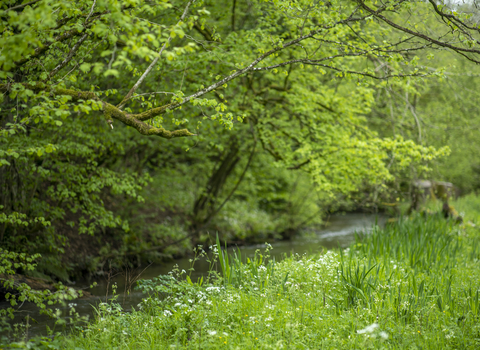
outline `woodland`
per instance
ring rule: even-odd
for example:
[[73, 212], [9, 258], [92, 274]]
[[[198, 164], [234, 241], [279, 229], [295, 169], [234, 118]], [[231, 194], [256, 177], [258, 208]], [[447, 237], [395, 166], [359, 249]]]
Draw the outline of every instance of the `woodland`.
[[[197, 245], [209, 246], [218, 237], [218, 244], [239, 245], [288, 240], [309, 228], [321, 226], [325, 217], [334, 212], [362, 211], [398, 215], [409, 205], [417, 179], [453, 182], [458, 196], [473, 196], [480, 191], [480, 5], [477, 0], [464, 1], [362, 0], [32, 0], [2, 0], [0, 6], [0, 272], [3, 287], [17, 292], [5, 294], [13, 307], [22, 302], [46, 303], [65, 299], [66, 286], [40, 296], [28, 287], [6, 277], [19, 274], [67, 284], [79, 278], [96, 278], [108, 268], [159, 263], [190, 254]], [[0, 316], [13, 315], [13, 308], [0, 310]]]

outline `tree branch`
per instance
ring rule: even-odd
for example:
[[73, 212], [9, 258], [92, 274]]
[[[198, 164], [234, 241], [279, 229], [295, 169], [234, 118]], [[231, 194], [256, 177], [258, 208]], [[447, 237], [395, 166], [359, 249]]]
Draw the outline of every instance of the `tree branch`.
[[[158, 128], [145, 123], [138, 119], [137, 117], [141, 115], [155, 113], [150, 110], [140, 114], [129, 114], [121, 110], [115, 106], [98, 98], [98, 97], [94, 92], [84, 91], [79, 91], [68, 89], [57, 88], [53, 86], [47, 86], [42, 83], [36, 84], [22, 84], [27, 88], [35, 92], [45, 91], [57, 96], [70, 96], [72, 102], [77, 102], [81, 100], [93, 100], [101, 103], [104, 116], [111, 124], [111, 118], [118, 120], [123, 123], [134, 128], [143, 135], [149, 136], [153, 135], [168, 139], [180, 137], [192, 136], [196, 135], [185, 129], [170, 131], [163, 128]], [[10, 90], [10, 85], [4, 84], [0, 86], [0, 92], [6, 92]]]
[[[139, 87], [142, 84], [146, 77], [157, 63], [166, 47], [171, 41], [172, 38], [170, 34], [167, 40], [161, 48], [157, 56], [152, 62], [146, 70], [124, 98], [118, 106], [118, 108], [122, 108], [125, 104], [131, 97], [133, 94]], [[187, 4], [182, 15], [177, 23], [177, 25], [181, 23], [185, 18], [190, 6], [197, 0], [190, 0]]]
[[309, 159], [305, 161], [296, 165], [288, 167], [287, 169], [290, 170], [295, 170], [299, 169], [304, 166], [310, 163], [311, 161], [311, 159]]
[[[202, 34], [207, 41], [213, 42], [215, 41], [211, 33], [205, 26], [203, 30], [202, 27], [197, 20], [194, 24], [194, 28], [201, 34]], [[217, 42], [219, 42], [218, 39]]]
[[94, 0], [92, 5], [91, 10], [87, 17], [85, 21], [85, 23], [88, 22], [89, 18], [92, 16], [94, 9], [94, 8], [96, 4], [96, 0]]
[[64, 67], [70, 62], [82, 44], [87, 38], [89, 33], [85, 33], [80, 39], [73, 47], [70, 51], [65, 59], [52, 70], [49, 74], [48, 78], [46, 79], [47, 81], [51, 79], [53, 77]]
[[371, 8], [367, 6], [363, 0], [356, 0], [359, 5], [366, 11], [377, 18], [383, 21], [392, 27], [399, 30], [409, 34], [420, 38], [428, 42], [430, 42], [438, 46], [448, 48], [460, 54], [461, 54], [469, 60], [478, 64], [480, 64], [480, 59], [475, 59], [464, 54], [466, 53], [480, 54], [480, 50], [472, 48], [466, 48], [450, 44], [430, 37], [422, 33], [417, 32], [409, 29], [405, 27], [401, 26], [387, 18]]
[[387, 75], [383, 76], [377, 76], [367, 72], [354, 71], [350, 70], [343, 70], [339, 68], [325, 64], [318, 63], [316, 60], [302, 59], [294, 60], [285, 62], [271, 66], [256, 68], [253, 70], [256, 71], [269, 70], [280, 67], [285, 65], [297, 63], [303, 63], [309, 65], [315, 66], [319, 66], [346, 74], [351, 74], [363, 76], [372, 78], [378, 80], [384, 80], [396, 77], [400, 78], [409, 77], [424, 77], [430, 75], [429, 73], [396, 74]]
[[12, 7], [7, 9], [6, 11], [10, 11], [20, 9], [25, 7], [36, 3], [42, 0], [33, 0], [33, 1], [15, 6]]
[[311, 38], [315, 35], [321, 33], [322, 31], [331, 29], [339, 25], [349, 22], [355, 22], [363, 20], [370, 16], [363, 16], [365, 17], [355, 18], [349, 17], [346, 19], [338, 21], [332, 24], [313, 31], [308, 34], [301, 36], [282, 45], [274, 48], [260, 56], [249, 64], [248, 66], [229, 75], [215, 83], [191, 95], [184, 98], [181, 102], [173, 103], [160, 107], [153, 113], [147, 113], [137, 119], [144, 121], [157, 115], [165, 113], [166, 109], [175, 109], [191, 101], [212, 91], [234, 79], [252, 70], [259, 63], [273, 54], [296, 44], [304, 40]]
[[[43, 46], [39, 47], [35, 49], [33, 54], [27, 57], [25, 57], [14, 63], [17, 67], [21, 66], [30, 61], [30, 60], [39, 56], [48, 50], [53, 44], [65, 41], [75, 36], [81, 35], [83, 31], [79, 31], [78, 29], [71, 29], [61, 34], [56, 37], [52, 41], [48, 43], [44, 43]], [[95, 17], [90, 20], [90, 23], [85, 22], [84, 31], [93, 24], [93, 20], [97, 17]], [[105, 11], [96, 16], [100, 17], [109, 11]]]
[[[480, 27], [478, 28], [471, 26], [469, 26], [455, 16], [451, 14], [447, 14], [440, 10], [437, 4], [432, 0], [428, 0], [433, 7], [436, 13], [442, 17], [443, 18], [448, 18], [450, 21], [455, 23], [457, 27], [462, 26], [470, 30], [472, 30], [476, 31], [480, 33]], [[463, 30], [461, 31], [463, 32], [471, 37], [468, 33]]]

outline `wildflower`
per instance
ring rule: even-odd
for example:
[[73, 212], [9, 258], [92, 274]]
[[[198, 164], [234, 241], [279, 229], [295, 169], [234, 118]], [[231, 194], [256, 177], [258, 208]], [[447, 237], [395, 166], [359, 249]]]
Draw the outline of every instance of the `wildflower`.
[[376, 323], [372, 323], [374, 324], [370, 325], [363, 329], [357, 331], [358, 334], [373, 333], [374, 331], [378, 326], [378, 324]]
[[210, 330], [212, 331], [208, 331], [208, 334], [212, 336], [215, 335], [216, 335], [217, 332], [214, 330]]
[[164, 310], [164, 316], [167, 317], [172, 315], [172, 313], [168, 310]]
[[385, 332], [383, 331], [379, 333], [380, 337], [384, 339], [384, 340], [388, 339], [388, 334]]

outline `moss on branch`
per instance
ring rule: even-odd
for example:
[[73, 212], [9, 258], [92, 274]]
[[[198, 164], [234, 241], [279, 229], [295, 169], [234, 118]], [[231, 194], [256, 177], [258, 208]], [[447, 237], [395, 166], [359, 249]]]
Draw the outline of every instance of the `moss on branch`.
[[[138, 115], [131, 114], [127, 114], [111, 104], [104, 102], [103, 105], [103, 109], [105, 117], [109, 119], [113, 118], [118, 120], [122, 122], [127, 125], [131, 126], [138, 130], [141, 134], [149, 136], [154, 135], [169, 139], [179, 137], [193, 136], [194, 134], [185, 129], [178, 130], [174, 131], [169, 131], [163, 128], [157, 128], [147, 124], [137, 118]], [[144, 112], [145, 113], [149, 113], [151, 110]]]
[[[148, 120], [166, 112], [166, 111], [171, 104], [151, 109], [138, 114], [128, 114], [110, 103], [103, 101], [93, 92], [59, 88], [48, 86], [42, 83], [37, 83], [35, 84], [23, 84], [26, 88], [36, 92], [44, 91], [52, 93], [57, 96], [71, 96], [71, 101], [75, 102], [81, 100], [92, 100], [101, 102], [104, 115], [107, 120], [115, 119], [120, 121], [125, 124], [134, 128], [142, 134], [147, 136], [154, 135], [169, 139], [179, 137], [193, 136], [194, 134], [185, 129], [170, 131], [163, 128], [158, 128], [145, 123], [144, 120]], [[11, 86], [3, 83], [0, 87], [0, 92], [8, 92]]]
[[134, 115], [135, 118], [142, 121], [147, 120], [154, 118], [154, 117], [165, 113], [168, 108], [172, 106], [172, 104], [168, 104], [163, 106], [151, 109], [139, 114]]
[[93, 92], [78, 91], [70, 89], [62, 89], [58, 88], [54, 90], [46, 90], [52, 92], [56, 95], [63, 95], [70, 96], [72, 97], [72, 101], [85, 100], [93, 100], [98, 101], [100, 100], [97, 95]]

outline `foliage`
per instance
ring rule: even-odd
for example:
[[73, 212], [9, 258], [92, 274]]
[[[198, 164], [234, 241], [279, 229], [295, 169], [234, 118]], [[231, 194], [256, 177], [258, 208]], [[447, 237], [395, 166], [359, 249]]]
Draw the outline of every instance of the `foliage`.
[[[29, 256], [23, 253], [10, 252], [0, 248], [0, 288], [6, 302], [10, 306], [0, 309], [0, 319], [2, 322], [2, 336], [0, 343], [10, 343], [9, 339], [4, 336], [7, 330], [10, 336], [12, 331], [11, 325], [7, 323], [3, 324], [7, 317], [13, 320], [16, 314], [21, 308], [24, 303], [32, 303], [37, 306], [41, 314], [45, 314], [56, 319], [56, 324], [65, 324], [66, 320], [62, 318], [61, 312], [57, 309], [52, 308], [52, 305], [66, 305], [67, 301], [75, 299], [82, 296], [82, 292], [65, 286], [60, 283], [55, 286], [54, 291], [48, 289], [40, 290], [33, 289], [26, 283], [15, 279], [15, 273], [19, 271], [23, 271], [27, 272], [35, 269], [36, 265], [35, 261], [40, 258], [40, 254]], [[79, 317], [74, 308], [70, 308], [70, 314], [74, 319]], [[49, 343], [50, 338], [42, 339], [45, 344]], [[34, 319], [29, 320], [27, 315], [27, 329], [29, 321], [35, 322]], [[8, 345], [13, 347], [13, 344]]]
[[[451, 152], [450, 156], [439, 159], [435, 162], [434, 172], [429, 175], [430, 179], [450, 181], [465, 194], [479, 188], [477, 155], [479, 144], [476, 135], [478, 127], [478, 108], [472, 101], [477, 100], [479, 71], [477, 65], [472, 65], [446, 50], [432, 50], [417, 53], [417, 65], [432, 71], [442, 71], [441, 75], [424, 79], [407, 79], [401, 82], [395, 81], [383, 81], [376, 86], [375, 98], [376, 102], [373, 106], [368, 118], [368, 126], [384, 137], [393, 137], [400, 136], [413, 140], [419, 144], [437, 147], [449, 146]], [[417, 30], [444, 33], [445, 29], [441, 21], [429, 21], [428, 16], [428, 8], [418, 7], [409, 18], [409, 23], [418, 23]], [[444, 2], [438, 6], [448, 13], [449, 11], [456, 16], [468, 17], [478, 24], [479, 17], [475, 2], [458, 3], [452, 2]], [[379, 60], [373, 64], [384, 74], [388, 74], [390, 69], [385, 61]], [[401, 19], [403, 14], [399, 13], [390, 18]], [[421, 178], [421, 174], [415, 174], [416, 178]]]
[[443, 78], [425, 80], [421, 82], [411, 80], [405, 85], [391, 83], [378, 85], [377, 96], [377, 102], [372, 109], [369, 125], [383, 136], [394, 137], [399, 135], [425, 145], [431, 145], [436, 147], [447, 146], [452, 150], [450, 156], [438, 160], [430, 177], [450, 181], [465, 194], [479, 188], [479, 179], [478, 162], [476, 158], [479, 145], [476, 135], [479, 123], [477, 106], [471, 102], [477, 99], [478, 70], [476, 67], [468, 67], [464, 62], [454, 59], [450, 54], [440, 52], [435, 54], [435, 61], [424, 59], [424, 64], [432, 69], [437, 69], [442, 64], [446, 70]]
[[[449, 152], [439, 144], [416, 144], [408, 138], [370, 130], [367, 117], [377, 102], [374, 96], [380, 87], [394, 83], [402, 89], [412, 81], [444, 74], [441, 69], [433, 71], [419, 63], [433, 48], [448, 48], [476, 60], [475, 33], [468, 25], [476, 18], [428, 4], [399, 1], [382, 4], [372, 13], [369, 3], [338, 0], [328, 3], [305, 1], [242, 2], [212, 1], [120, 1], [100, 0], [19, 2], [10, 0], [1, 3], [0, 71], [1, 115], [0, 128], [0, 180], [6, 189], [0, 195], [3, 212], [0, 239], [8, 250], [42, 255], [36, 275], [66, 280], [80, 271], [90, 271], [109, 258], [162, 256], [183, 253], [210, 231], [221, 229], [226, 238], [245, 240], [281, 235], [285, 239], [334, 202], [354, 199], [365, 205], [399, 198], [399, 183], [425, 174], [431, 162]], [[457, 18], [450, 24], [469, 37], [452, 46], [450, 39], [459, 37], [456, 31], [436, 41], [391, 24], [412, 12], [427, 15], [432, 23], [437, 18]], [[297, 187], [295, 177], [287, 172], [302, 171], [302, 189], [315, 184], [316, 198], [302, 203], [290, 195]], [[227, 229], [227, 219], [241, 217], [241, 221]], [[22, 224], [10, 218], [22, 218]]]

